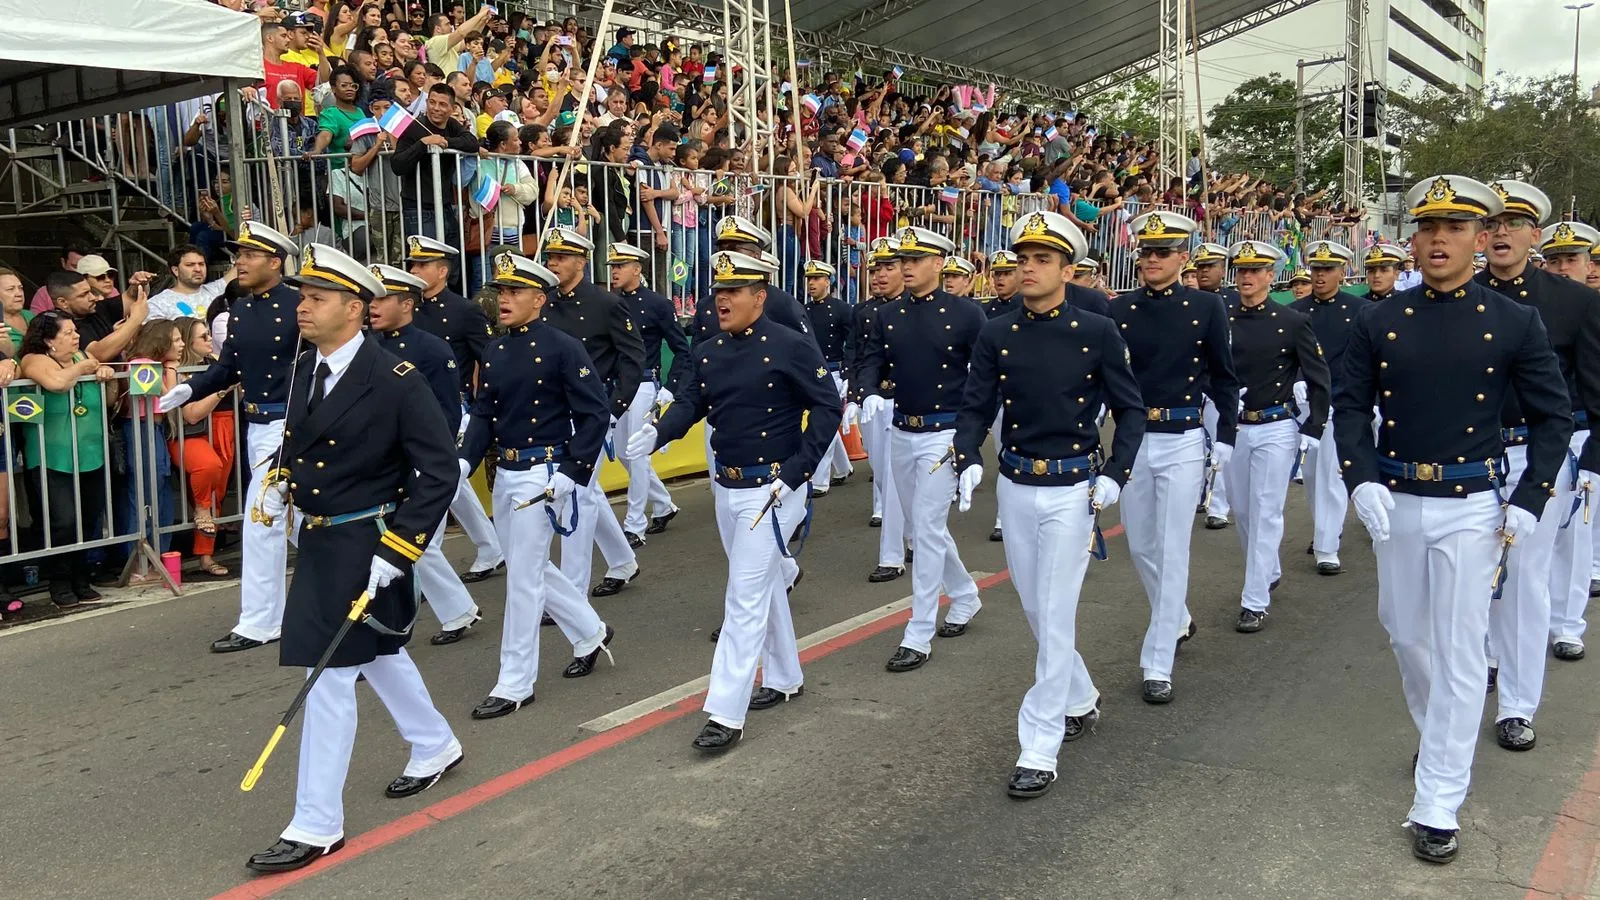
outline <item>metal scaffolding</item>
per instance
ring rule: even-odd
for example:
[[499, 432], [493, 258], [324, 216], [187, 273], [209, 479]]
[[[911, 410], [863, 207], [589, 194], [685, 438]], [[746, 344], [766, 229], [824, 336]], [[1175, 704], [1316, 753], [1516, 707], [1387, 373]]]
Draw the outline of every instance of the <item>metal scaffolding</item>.
[[1188, 58], [1188, 42], [1186, 38], [1186, 21], [1187, 3], [1183, 0], [1160, 0], [1159, 51], [1156, 59], [1159, 87], [1158, 101], [1159, 107], [1159, 182], [1157, 186], [1162, 191], [1173, 177], [1182, 177], [1184, 161], [1187, 156], [1187, 131], [1184, 118], [1185, 68]]
[[1346, 203], [1360, 203], [1363, 193], [1364, 142], [1362, 135], [1362, 113], [1364, 78], [1364, 53], [1366, 14], [1366, 0], [1346, 0], [1346, 23], [1345, 76], [1341, 107], [1344, 160], [1343, 187]]
[[[767, 0], [724, 0], [720, 27], [727, 40], [724, 64], [717, 77], [728, 84], [730, 120], [737, 140], [744, 141], [767, 136], [772, 122], [773, 103], [771, 78], [771, 24]], [[769, 139], [756, 142], [764, 148], [764, 161], [769, 171], [774, 153], [773, 142]], [[734, 79], [735, 70], [742, 70], [743, 77]]]

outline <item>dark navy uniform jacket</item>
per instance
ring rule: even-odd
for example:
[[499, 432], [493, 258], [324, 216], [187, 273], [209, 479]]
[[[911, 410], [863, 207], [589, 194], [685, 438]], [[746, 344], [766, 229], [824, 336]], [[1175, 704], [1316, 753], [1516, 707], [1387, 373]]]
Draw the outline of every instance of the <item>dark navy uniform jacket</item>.
[[[1482, 464], [1502, 459], [1501, 410], [1513, 389], [1520, 396], [1529, 434], [1526, 471], [1509, 501], [1541, 516], [1565, 457], [1572, 426], [1570, 396], [1538, 312], [1470, 280], [1454, 291], [1440, 291], [1426, 285], [1401, 292], [1381, 303], [1365, 305], [1353, 324], [1343, 368], [1334, 392], [1334, 428], [1345, 485], [1351, 490], [1365, 482], [1381, 482], [1394, 491], [1429, 497], [1455, 497], [1492, 489], [1488, 475], [1451, 481], [1390, 478], [1380, 472], [1379, 457], [1403, 464]], [[1374, 403], [1382, 416], [1377, 446], [1373, 446], [1370, 428]]]
[[1022, 305], [1022, 299], [1020, 293], [1014, 293], [1011, 297], [1002, 299], [996, 296], [982, 298], [978, 301], [983, 309], [987, 318], [991, 320], [995, 319], [1020, 309]]
[[608, 430], [610, 418], [603, 385], [580, 341], [540, 319], [512, 329], [489, 346], [459, 457], [476, 467], [493, 439], [500, 448], [498, 467], [522, 471], [544, 463], [545, 453], [536, 453], [534, 459], [507, 458], [517, 452], [552, 447], [558, 469], [580, 486], [590, 483]]
[[[1211, 396], [1218, 410], [1217, 442], [1232, 444], [1236, 435], [1239, 383], [1233, 367], [1228, 314], [1222, 299], [1215, 294], [1188, 288], [1176, 282], [1163, 289], [1141, 288], [1121, 294], [1111, 312], [1130, 351], [1132, 365], [1146, 406], [1153, 410], [1201, 407], [1203, 392]], [[1202, 426], [1197, 414], [1191, 420], [1147, 421], [1147, 433], [1178, 433]]]
[[[961, 408], [965, 382], [973, 348], [987, 320], [977, 303], [937, 289], [926, 297], [897, 300], [883, 307], [863, 343], [863, 352], [858, 373], [863, 398], [891, 388], [895, 391], [896, 416], [926, 416], [932, 414], [955, 414]], [[938, 430], [930, 427], [913, 427], [905, 430]]]
[[296, 308], [300, 300], [298, 290], [281, 283], [267, 291], [243, 296], [231, 304], [227, 339], [219, 352], [218, 359], [188, 381], [196, 398], [220, 392], [237, 383], [242, 383], [242, 413], [247, 421], [261, 423], [285, 418], [283, 405], [289, 400], [290, 376], [299, 346], [300, 336], [296, 318]]
[[841, 298], [830, 296], [820, 301], [807, 299], [804, 305], [812, 331], [827, 364], [842, 366], [845, 359], [845, 349], [851, 333], [851, 309]]
[[[774, 323], [788, 327], [811, 338], [814, 346], [816, 342], [804, 306], [793, 296], [775, 284], [767, 284], [762, 317], [769, 319]], [[722, 333], [718, 322], [714, 292], [698, 300], [689, 330], [691, 344], [716, 337]]]
[[1103, 292], [1088, 288], [1068, 282], [1066, 286], [1066, 299], [1069, 304], [1081, 310], [1107, 317], [1111, 315], [1109, 302]]
[[1397, 291], [1391, 291], [1387, 293], [1381, 294], [1370, 290], [1366, 296], [1368, 302], [1380, 302], [1388, 299], [1396, 295]]
[[[1125, 346], [1112, 319], [1080, 311], [1065, 303], [1041, 315], [1024, 308], [986, 323], [974, 349], [954, 438], [957, 471], [981, 463], [981, 447], [998, 408], [1003, 404], [1003, 434], [996, 435], [997, 447], [1028, 460], [1065, 460], [1096, 454], [1100, 447], [1097, 417], [1103, 403], [1116, 423], [1111, 452], [1100, 473], [1125, 484], [1145, 432], [1145, 409]], [[1098, 474], [1090, 468], [1053, 474], [1019, 468], [1002, 459], [997, 462], [998, 471], [1013, 482], [1029, 485], [1073, 485]]]
[[[694, 343], [690, 356], [694, 366], [658, 425], [658, 447], [681, 437], [703, 417], [714, 427], [711, 439], [718, 483], [735, 487], [726, 476], [726, 467], [741, 468], [744, 482], [755, 476], [755, 484], [772, 484], [772, 465], [778, 465], [777, 476], [795, 490], [810, 479], [836, 434], [843, 415], [837, 390], [813, 341], [794, 330], [761, 316], [748, 328], [736, 334], [723, 333]], [[810, 414], [802, 431], [802, 416]]]
[[[1537, 309], [1561, 368], [1574, 414], [1582, 413], [1586, 424], [1574, 427], [1581, 429], [1600, 423], [1600, 353], [1600, 294], [1579, 282], [1527, 265], [1519, 276], [1507, 281], [1496, 280], [1488, 270], [1478, 273], [1474, 280], [1514, 301]], [[1591, 471], [1600, 470], [1600, 449], [1592, 435], [1585, 440], [1579, 462], [1581, 468]], [[1508, 394], [1501, 424], [1511, 428], [1527, 424], [1515, 394]]]
[[[678, 372], [687, 367], [686, 359], [689, 343], [682, 327], [678, 322], [673, 302], [666, 297], [642, 286], [639, 290], [619, 294], [638, 329], [642, 340], [644, 376], [660, 384], [674, 384]], [[661, 371], [661, 347], [664, 342], [673, 355], [672, 378]]]
[[1311, 295], [1291, 303], [1291, 308], [1310, 315], [1313, 327], [1328, 364], [1331, 376], [1336, 380], [1341, 376], [1343, 355], [1356, 315], [1373, 301], [1341, 290], [1326, 301], [1322, 301]]
[[412, 322], [399, 328], [370, 333], [382, 348], [398, 358], [411, 363], [423, 378], [439, 403], [448, 423], [453, 425], [459, 422], [461, 414], [461, 396], [457, 360], [450, 347], [444, 340], [422, 329]]
[[569, 293], [552, 292], [539, 320], [580, 340], [610, 397], [610, 415], [620, 418], [632, 402], [642, 380], [645, 366], [643, 342], [625, 303], [620, 298], [584, 279]]
[[[864, 342], [875, 326], [875, 322], [882, 311], [892, 300], [870, 297], [856, 305], [852, 313], [852, 324], [845, 362], [845, 368], [849, 373], [848, 377], [847, 396], [855, 403], [864, 399], [865, 393], [858, 374], [864, 354]], [[887, 399], [895, 398], [893, 384], [880, 384], [879, 395]]]
[[1245, 412], [1241, 417], [1241, 426], [1261, 422], [1260, 412], [1279, 405], [1294, 406], [1293, 384], [1302, 379], [1306, 384], [1309, 413], [1299, 432], [1320, 440], [1329, 413], [1331, 388], [1329, 370], [1308, 315], [1268, 299], [1256, 307], [1246, 307], [1238, 300], [1230, 308], [1232, 346], [1235, 370], [1242, 388]]
[[[417, 613], [410, 571], [443, 519], [456, 490], [459, 474], [455, 455], [454, 422], [447, 422], [415, 365], [388, 354], [373, 340], [364, 337], [351, 362], [313, 411], [307, 406], [317, 364], [315, 351], [306, 351], [297, 366], [280, 467], [289, 484], [292, 503], [301, 513], [296, 569], [287, 595], [280, 650], [280, 665], [313, 667], [327, 648], [354, 601], [367, 586], [372, 558], [377, 555], [408, 574], [373, 596], [367, 612], [391, 630], [404, 630]], [[385, 636], [364, 623], [353, 627], [329, 662], [336, 667], [358, 665], [399, 650], [409, 635]], [[398, 508], [387, 516], [316, 528], [316, 518], [354, 513], [391, 502]]]
[[491, 324], [481, 307], [447, 288], [431, 298], [426, 298], [417, 304], [414, 321], [416, 326], [444, 340], [452, 351], [457, 363], [455, 375], [459, 383], [459, 396], [470, 399], [472, 388], [472, 376], [494, 334]]

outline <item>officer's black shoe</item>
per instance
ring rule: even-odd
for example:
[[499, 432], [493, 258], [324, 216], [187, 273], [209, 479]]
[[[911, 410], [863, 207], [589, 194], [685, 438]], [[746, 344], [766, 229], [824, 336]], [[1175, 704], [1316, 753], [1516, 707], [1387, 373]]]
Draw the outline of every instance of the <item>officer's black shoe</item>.
[[1032, 799], [1047, 793], [1056, 778], [1056, 774], [1048, 771], [1017, 767], [1008, 781], [1007, 792], [1011, 797], [1022, 799]]
[[277, 842], [265, 851], [252, 855], [245, 866], [252, 871], [267, 874], [288, 872], [306, 867], [319, 858], [330, 855], [342, 849], [345, 845], [345, 840], [341, 839], [326, 848], [280, 838]]
[[517, 701], [490, 696], [472, 709], [471, 718], [480, 720], [496, 718], [508, 715], [529, 704], [534, 703], [535, 697], [531, 693], [525, 700]]
[[1488, 670], [1486, 693], [1491, 695], [1495, 693], [1497, 688], [1498, 672], [1498, 667], [1490, 667]]
[[227, 653], [251, 649], [261, 646], [266, 642], [251, 639], [231, 632], [223, 637], [212, 642], [209, 649], [214, 653]]
[[994, 542], [1003, 542], [1004, 538], [1003, 529], [999, 527], [995, 527], [991, 532], [989, 536], [989, 541]]
[[430, 775], [420, 776], [408, 776], [403, 774], [392, 781], [385, 790], [385, 797], [397, 799], [408, 797], [423, 792], [439, 781], [443, 776], [462, 762], [464, 755], [458, 755], [455, 759], [439, 771]]
[[1146, 703], [1155, 704], [1163, 704], [1170, 703], [1173, 698], [1173, 687], [1170, 681], [1146, 680], [1143, 684], [1142, 698]]
[[1247, 633], [1259, 632], [1263, 626], [1267, 613], [1263, 611], [1255, 611], [1245, 608], [1241, 608], [1236, 628], [1236, 632]]
[[693, 746], [700, 751], [710, 754], [721, 753], [729, 749], [742, 738], [742, 729], [736, 729], [730, 728], [714, 721], [709, 721], [693, 741]]
[[1099, 711], [1096, 707], [1086, 714], [1081, 716], [1069, 715], [1065, 717], [1065, 729], [1063, 739], [1063, 743], [1075, 741], [1093, 730], [1098, 720]]
[[1276, 590], [1281, 583], [1281, 578], [1274, 580], [1269, 586], [1269, 593]]
[[1185, 633], [1178, 637], [1175, 647], [1175, 653], [1181, 648], [1183, 644], [1194, 637], [1197, 633], [1197, 624], [1192, 618]]
[[898, 647], [886, 665], [886, 669], [891, 672], [899, 673], [912, 671], [924, 665], [929, 658], [929, 654], [905, 647]]
[[1420, 753], [1414, 753], [1411, 763], [1411, 772], [1414, 777], [1420, 757]]
[[938, 637], [949, 638], [957, 637], [963, 635], [966, 631], [970, 622], [954, 623], [947, 620], [939, 626], [936, 632]]
[[481, 620], [481, 616], [475, 616], [471, 622], [459, 628], [442, 630], [430, 638], [430, 645], [447, 645], [460, 641], [472, 626]]
[[591, 596], [596, 597], [612, 596], [617, 594], [628, 584], [637, 579], [643, 567], [637, 567], [635, 572], [626, 579], [615, 578], [607, 576], [591, 590]]
[[81, 602], [72, 590], [70, 583], [60, 579], [52, 579], [49, 583], [49, 593], [52, 601], [57, 607], [65, 609], [77, 606]]
[[645, 530], [646, 535], [658, 534], [665, 531], [670, 521], [678, 515], [680, 509], [674, 508], [666, 514], [652, 518]]
[[869, 575], [867, 580], [872, 583], [881, 583], [894, 580], [902, 576], [905, 571], [903, 567], [880, 566], [875, 567]]
[[804, 574], [804, 570], [797, 565], [797, 571], [795, 579], [790, 584], [786, 590], [786, 593], [792, 593], [793, 589], [803, 580]]
[[1319, 575], [1330, 576], [1341, 574], [1342, 570], [1342, 565], [1337, 562], [1316, 562], [1316, 570]]
[[1205, 520], [1204, 525], [1205, 529], [1210, 530], [1219, 530], [1227, 528], [1230, 523], [1226, 518], [1218, 516], [1208, 515]]
[[554, 626], [556, 623], [552, 616], [547, 612], [542, 613], [540, 625], [543, 627]]
[[644, 546], [646, 542], [643, 536], [630, 532], [624, 532], [627, 542], [632, 549], [638, 549]]
[[803, 686], [797, 687], [792, 691], [787, 692], [763, 686], [753, 692], [748, 708], [752, 710], [763, 710], [779, 705], [804, 694]]
[[1413, 853], [1417, 858], [1431, 863], [1444, 864], [1451, 862], [1457, 855], [1459, 847], [1456, 830], [1437, 829], [1414, 823], [1411, 827], [1413, 832]]
[[850, 479], [850, 474], [830, 476], [830, 486], [837, 486], [845, 483]]
[[505, 570], [506, 564], [503, 560], [495, 566], [484, 569], [473, 569], [461, 574], [459, 578], [465, 584], [481, 582]]
[[710, 642], [718, 642], [722, 628], [723, 627], [719, 626], [710, 633], [709, 638]]
[[1195, 511], [1196, 515], [1202, 515], [1207, 513], [1207, 507], [1205, 503], [1201, 503], [1197, 505], [1197, 506]]
[[574, 678], [583, 677], [591, 673], [594, 669], [599, 655], [607, 648], [614, 637], [615, 632], [611, 626], [607, 624], [605, 635], [600, 646], [583, 657], [575, 657], [563, 671], [562, 676], [566, 678]]
[[909, 547], [905, 550], [904, 559], [906, 564], [912, 564], [914, 557], [914, 549]]
[[1496, 723], [1496, 735], [1499, 746], [1510, 751], [1525, 751], [1533, 749], [1536, 743], [1536, 734], [1530, 723], [1525, 719], [1514, 717], [1502, 720]]
[[1308, 544], [1306, 552], [1307, 555], [1314, 555], [1314, 542]]
[[1567, 661], [1577, 661], [1583, 659], [1585, 655], [1585, 646], [1580, 642], [1567, 640], [1555, 642], [1552, 646], [1552, 652], [1556, 659]]
[[879, 516], [873, 516], [869, 518], [869, 527], [876, 528], [880, 528], [882, 525], [882, 518]]

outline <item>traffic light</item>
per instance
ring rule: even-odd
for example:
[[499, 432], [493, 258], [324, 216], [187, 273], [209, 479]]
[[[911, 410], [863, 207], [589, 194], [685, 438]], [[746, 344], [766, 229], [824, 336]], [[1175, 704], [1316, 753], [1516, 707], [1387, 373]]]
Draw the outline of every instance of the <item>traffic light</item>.
[[1368, 83], [1364, 88], [1362, 106], [1362, 138], [1377, 138], [1380, 133], [1380, 123], [1385, 112], [1387, 100], [1387, 89], [1378, 83]]

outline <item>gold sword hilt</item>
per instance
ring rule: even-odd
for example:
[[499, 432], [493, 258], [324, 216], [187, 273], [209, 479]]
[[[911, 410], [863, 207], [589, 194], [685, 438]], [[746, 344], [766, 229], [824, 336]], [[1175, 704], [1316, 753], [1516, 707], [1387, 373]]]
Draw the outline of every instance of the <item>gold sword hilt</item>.
[[956, 453], [952, 445], [945, 453], [934, 465], [930, 470], [930, 474], [937, 472], [945, 463], [953, 458]]
[[777, 504], [778, 495], [775, 489], [769, 496], [767, 501], [760, 511], [750, 527], [750, 530], [754, 530], [762, 521], [767, 513]]
[[513, 511], [518, 511], [542, 502], [554, 502], [554, 491], [548, 488], [544, 493], [540, 495], [522, 502], [513, 507]]

